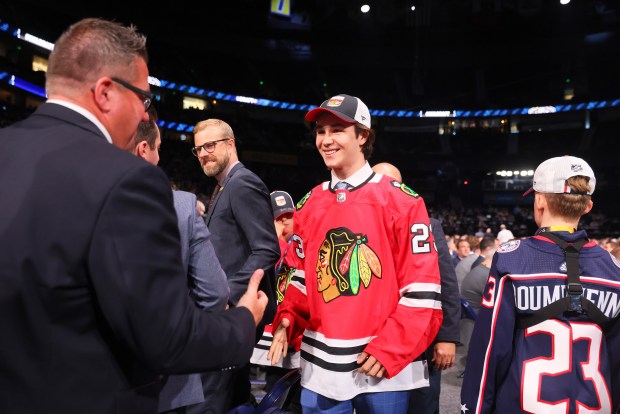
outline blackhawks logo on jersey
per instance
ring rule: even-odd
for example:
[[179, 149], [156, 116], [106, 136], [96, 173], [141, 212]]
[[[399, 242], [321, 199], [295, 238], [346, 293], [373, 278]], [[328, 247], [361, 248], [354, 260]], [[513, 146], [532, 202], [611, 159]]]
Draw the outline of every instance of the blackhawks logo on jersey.
[[309, 198], [312, 192], [313, 191], [309, 191], [301, 200], [299, 200], [296, 206], [296, 210], [300, 210], [305, 204], [306, 202]]
[[319, 249], [316, 267], [317, 277], [317, 287], [326, 303], [342, 295], [347, 296], [353, 296], [358, 294], [361, 283], [367, 289], [373, 276], [382, 278], [382, 269], [380, 261], [376, 253], [368, 245], [367, 236], [360, 233], [355, 233], [344, 227], [328, 230], [325, 239]]
[[276, 276], [276, 284], [277, 304], [279, 304], [283, 301], [286, 290], [294, 273], [296, 269], [293, 267], [286, 265], [288, 264], [283, 264], [280, 269], [279, 273]]
[[406, 185], [397, 181], [391, 181], [391, 183], [394, 187], [399, 188], [402, 192], [415, 198], [419, 198], [419, 195], [409, 187]]

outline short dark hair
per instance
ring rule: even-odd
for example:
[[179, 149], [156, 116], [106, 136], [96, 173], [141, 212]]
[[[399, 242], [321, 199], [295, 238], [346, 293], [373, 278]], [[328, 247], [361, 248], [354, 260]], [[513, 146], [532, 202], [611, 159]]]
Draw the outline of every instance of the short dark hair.
[[479, 248], [481, 252], [484, 252], [486, 249], [495, 247], [495, 239], [490, 237], [483, 237], [481, 241], [480, 240]]
[[362, 147], [362, 151], [364, 155], [365, 160], [369, 160], [372, 154], [374, 149], [374, 145], [376, 138], [376, 134], [374, 130], [358, 123], [355, 123], [355, 131], [356, 135], [362, 134], [362, 131], [369, 131], [368, 137], [366, 141]]
[[137, 132], [128, 145], [128, 147], [132, 152], [138, 144], [143, 141], [146, 141], [150, 149], [154, 151], [159, 130], [157, 125], [157, 121], [158, 117], [157, 112], [152, 105], [148, 112], [149, 116], [149, 121], [143, 121], [139, 123]]
[[48, 68], [46, 74], [46, 88], [49, 94], [59, 93], [62, 84], [67, 82], [80, 83], [92, 82], [102, 76], [119, 76], [123, 73], [133, 74], [136, 69], [135, 60], [140, 57], [148, 64], [148, 56], [146, 46], [146, 37], [138, 33], [134, 26], [127, 27], [115, 22], [96, 18], [86, 18], [70, 26], [60, 37], [56, 42], [54, 48], [49, 57]]

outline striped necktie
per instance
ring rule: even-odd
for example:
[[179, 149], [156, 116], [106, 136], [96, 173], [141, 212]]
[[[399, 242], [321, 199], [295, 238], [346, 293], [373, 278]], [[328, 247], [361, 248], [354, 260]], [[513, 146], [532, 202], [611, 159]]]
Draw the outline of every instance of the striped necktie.
[[337, 190], [354, 188], [350, 184], [345, 181], [341, 181], [337, 183], [334, 188]]

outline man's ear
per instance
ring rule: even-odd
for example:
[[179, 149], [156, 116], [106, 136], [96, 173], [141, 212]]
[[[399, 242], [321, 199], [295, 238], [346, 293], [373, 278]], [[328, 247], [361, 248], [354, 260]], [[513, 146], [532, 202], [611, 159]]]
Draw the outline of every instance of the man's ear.
[[365, 129], [361, 129], [360, 127], [361, 130], [359, 134], [360, 137], [359, 140], [360, 147], [364, 145], [367, 141], [370, 134], [370, 131]]
[[534, 208], [540, 210], [546, 209], [547, 205], [546, 196], [542, 193], [535, 193], [534, 200]]
[[98, 79], [94, 86], [91, 87], [91, 90], [94, 96], [94, 100], [96, 104], [100, 111], [106, 113], [110, 111], [111, 105], [112, 96], [109, 94], [112, 90], [112, 81], [108, 76]]
[[144, 141], [141, 141], [136, 145], [135, 154], [141, 158], [146, 159], [147, 151], [148, 144], [146, 140], [142, 140]]

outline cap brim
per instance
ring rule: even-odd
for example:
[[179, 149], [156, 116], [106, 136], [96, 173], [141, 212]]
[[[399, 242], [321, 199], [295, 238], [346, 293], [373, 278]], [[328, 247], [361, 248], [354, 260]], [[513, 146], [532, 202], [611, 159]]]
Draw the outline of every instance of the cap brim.
[[288, 209], [280, 211], [279, 211], [275, 217], [273, 218], [276, 219], [283, 215], [287, 213], [294, 213], [295, 211], [295, 209]]
[[318, 118], [321, 113], [327, 112], [331, 114], [344, 121], [352, 124], [357, 122], [356, 120], [345, 115], [341, 113], [327, 108], [321, 107], [317, 107], [308, 112], [305, 116], [305, 120], [309, 122], [316, 122]]
[[522, 196], [525, 197], [534, 192], [535, 191], [534, 188], [530, 188], [530, 189], [525, 192], [524, 192]]

